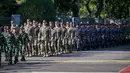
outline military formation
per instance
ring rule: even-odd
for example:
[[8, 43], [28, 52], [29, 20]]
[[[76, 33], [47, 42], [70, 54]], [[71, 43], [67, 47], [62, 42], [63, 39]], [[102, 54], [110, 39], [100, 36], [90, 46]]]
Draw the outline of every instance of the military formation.
[[113, 24], [93, 24], [93, 25], [81, 23], [81, 25], [76, 25], [77, 35], [76, 33], [77, 50], [92, 50], [100, 48], [117, 47], [115, 46], [130, 44], [130, 29], [129, 31], [130, 25], [122, 25], [111, 23]]
[[[28, 18], [27, 21], [23, 24], [25, 25], [17, 26], [16, 24], [15, 26], [13, 21], [11, 21], [11, 27], [7, 27], [7, 26], [4, 27], [4, 31], [0, 33], [0, 45], [1, 43], [2, 50], [5, 54], [5, 61], [6, 61], [10, 62], [7, 64], [11, 65], [13, 62], [11, 61], [15, 61], [14, 62], [15, 65], [19, 60], [18, 59], [19, 56], [21, 56], [21, 61], [25, 61], [25, 56], [41, 56], [46, 57], [50, 56], [59, 55], [65, 53], [71, 53], [76, 47], [76, 43], [75, 45], [76, 40], [75, 35], [76, 37], [76, 28], [74, 28], [73, 24], [69, 22], [64, 23], [56, 21], [54, 22], [48, 22], [44, 20], [42, 21], [44, 22], [40, 23], [34, 20], [32, 21], [31, 22]], [[13, 59], [14, 56], [14, 60]]]
[[[66, 53], [70, 53], [73, 51], [81, 51], [92, 50], [100, 48], [114, 47], [116, 46], [128, 44], [130, 43], [130, 36], [129, 38], [130, 33], [128, 29], [130, 28], [130, 26], [128, 25], [119, 25], [112, 23], [114, 24], [95, 24], [91, 25], [87, 23], [81, 23], [76, 25], [76, 27], [70, 22], [61, 22], [57, 21], [53, 22], [50, 21], [48, 22], [44, 20], [41, 23], [34, 20], [27, 19], [27, 20], [23, 25], [19, 26], [15, 25], [13, 21], [11, 21], [11, 27], [5, 26], [4, 27], [4, 31], [2, 32], [0, 32], [0, 47], [1, 51], [5, 53], [5, 61], [6, 61], [10, 62], [8, 64], [10, 65], [14, 63], [12, 62], [13, 60], [15, 65], [19, 60], [18, 59], [19, 55], [21, 57], [21, 61], [26, 61], [25, 56], [41, 56], [45, 57], [58, 55]], [[14, 56], [14, 61], [13, 59]]]

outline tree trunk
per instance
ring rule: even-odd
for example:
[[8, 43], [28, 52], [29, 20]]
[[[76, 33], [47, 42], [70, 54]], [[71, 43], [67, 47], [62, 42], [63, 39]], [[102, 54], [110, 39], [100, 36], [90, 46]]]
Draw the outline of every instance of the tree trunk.
[[87, 3], [86, 6], [87, 9], [90, 17], [90, 19], [92, 15], [90, 14], [92, 13], [89, 7], [89, 4], [91, 0], [86, 0]]
[[97, 12], [95, 14], [96, 19], [97, 18], [102, 18], [100, 16], [101, 12], [103, 9], [103, 0], [98, 0], [97, 8]]

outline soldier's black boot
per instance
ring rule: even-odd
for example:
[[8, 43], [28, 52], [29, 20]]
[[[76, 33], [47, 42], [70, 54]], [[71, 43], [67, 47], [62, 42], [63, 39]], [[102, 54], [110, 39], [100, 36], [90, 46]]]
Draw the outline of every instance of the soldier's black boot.
[[8, 65], [12, 65], [12, 52], [10, 52], [10, 54], [8, 58], [9, 63], [8, 64]]
[[5, 60], [6, 61], [8, 61], [7, 57]]
[[19, 61], [17, 60], [15, 60], [14, 63], [15, 64]]
[[14, 64], [16, 64], [18, 62], [18, 58], [16, 57], [15, 56]]
[[8, 65], [12, 65], [13, 64], [12, 61], [9, 61]]
[[24, 56], [22, 56], [21, 61], [26, 61]]

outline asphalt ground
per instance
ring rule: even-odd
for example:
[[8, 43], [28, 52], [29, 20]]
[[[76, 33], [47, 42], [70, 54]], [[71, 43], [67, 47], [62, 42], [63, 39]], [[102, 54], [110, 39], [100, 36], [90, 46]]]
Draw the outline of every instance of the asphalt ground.
[[[15, 65], [8, 66], [7, 64], [8, 63], [4, 61], [4, 54], [2, 57], [2, 67], [0, 69], [0, 73], [21, 73], [19, 72], [27, 73], [31, 72], [31, 73], [48, 72], [67, 72], [71, 72], [69, 73], [75, 72], [82, 73], [80, 72], [95, 73], [119, 73], [124, 69], [129, 66], [130, 66], [130, 46], [128, 45], [124, 46], [120, 46], [118, 47], [106, 48], [102, 49], [102, 48], [90, 51], [73, 51], [72, 53], [68, 54], [62, 54], [57, 56], [47, 57], [26, 57], [26, 62], [22, 62], [20, 61]], [[20, 60], [20, 57], [19, 58]]]

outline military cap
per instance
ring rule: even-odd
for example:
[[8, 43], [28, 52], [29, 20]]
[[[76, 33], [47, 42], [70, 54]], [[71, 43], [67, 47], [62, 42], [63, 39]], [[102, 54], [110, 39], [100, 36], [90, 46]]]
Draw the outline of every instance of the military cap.
[[6, 29], [9, 30], [9, 28], [10, 27], [6, 26]]
[[9, 26], [4, 26], [4, 29], [7, 29], [8, 27]]
[[69, 22], [66, 22], [66, 24], [69, 24]]
[[20, 29], [24, 29], [24, 27], [22, 26], [20, 26]]
[[47, 21], [43, 20], [43, 23]]
[[80, 22], [80, 25], [84, 23], [82, 22]]

